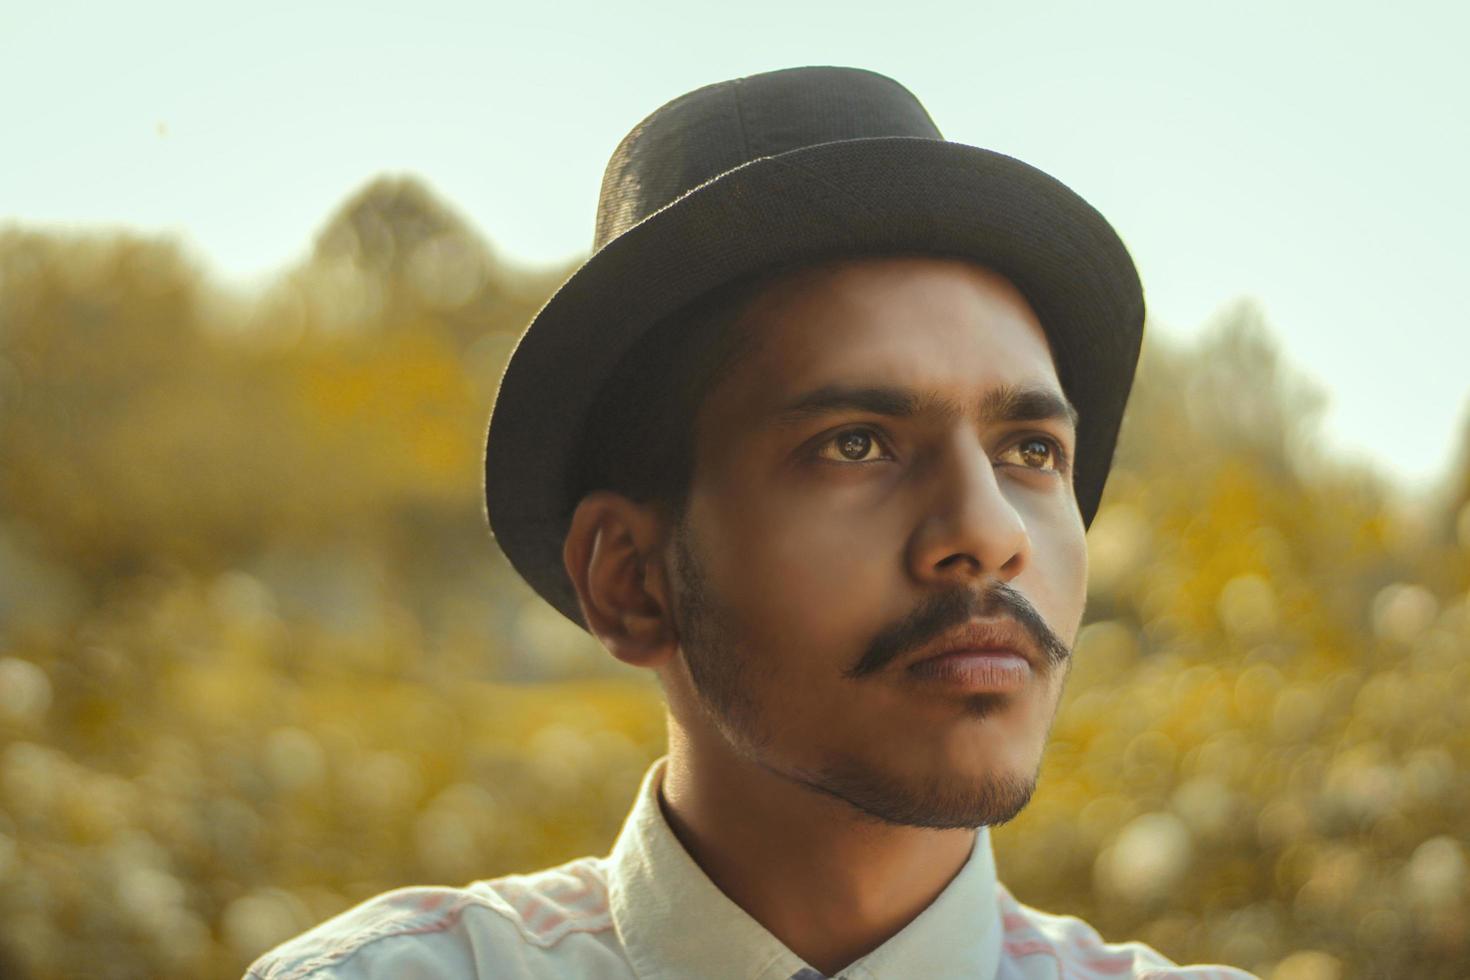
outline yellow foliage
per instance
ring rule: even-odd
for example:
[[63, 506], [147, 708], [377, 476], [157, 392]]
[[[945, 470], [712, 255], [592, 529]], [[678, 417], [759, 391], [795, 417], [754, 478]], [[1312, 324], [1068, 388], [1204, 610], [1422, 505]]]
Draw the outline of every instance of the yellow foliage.
[[[566, 271], [523, 272], [504, 267], [461, 221], [412, 180], [372, 185], [328, 224], [311, 259], [254, 298], [216, 293], [167, 241], [0, 233], [0, 882], [0, 975], [233, 975], [268, 946], [382, 889], [540, 868], [610, 846], [646, 765], [663, 750], [663, 706], [656, 687], [544, 608], [496, 554], [482, 523], [479, 463], [493, 383], [518, 331]], [[1281, 363], [1257, 310], [1238, 307], [1194, 348], [1148, 342], [1108, 490], [1093, 530], [1089, 615], [1032, 805], [995, 836], [1003, 880], [1027, 903], [1088, 918], [1109, 938], [1143, 938], [1177, 959], [1233, 962], [1273, 977], [1457, 976], [1470, 957], [1470, 782], [1470, 536], [1463, 454], [1439, 513], [1411, 514], [1371, 477], [1305, 451], [1320, 397]]]

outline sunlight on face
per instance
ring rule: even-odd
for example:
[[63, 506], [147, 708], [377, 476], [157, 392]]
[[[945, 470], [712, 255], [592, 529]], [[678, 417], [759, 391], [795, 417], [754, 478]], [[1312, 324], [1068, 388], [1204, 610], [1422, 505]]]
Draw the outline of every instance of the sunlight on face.
[[[1023, 297], [996, 273], [956, 260], [906, 258], [843, 261], [789, 276], [768, 287], [745, 314], [741, 327], [757, 332], [755, 350], [709, 397], [696, 423], [696, 462], [689, 511], [672, 538], [676, 620], [687, 669], [687, 689], [669, 692], [682, 722], [748, 760], [889, 823], [955, 827], [999, 823], [1015, 815], [1030, 798], [1086, 599], [1084, 528], [1073, 495], [1069, 464], [1076, 438], [1043, 331]], [[972, 617], [1009, 618], [1020, 623], [1042, 658], [1023, 686], [1005, 692], [961, 690], [922, 680], [907, 668], [919, 648]]]

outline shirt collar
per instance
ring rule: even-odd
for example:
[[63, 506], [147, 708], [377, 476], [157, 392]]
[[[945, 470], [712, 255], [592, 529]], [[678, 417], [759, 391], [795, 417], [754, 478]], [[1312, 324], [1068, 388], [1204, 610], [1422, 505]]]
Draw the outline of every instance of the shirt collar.
[[[611, 913], [629, 959], [640, 980], [668, 980], [698, 976], [712, 980], [787, 980], [809, 966], [722, 892], [694, 861], [670, 829], [658, 802], [667, 756], [652, 763], [608, 861]], [[995, 977], [1000, 959], [1002, 927], [997, 900], [997, 881], [988, 828], [981, 827], [967, 863], [939, 896], [898, 934], [838, 974], [845, 980], [884, 980], [895, 977], [944, 976]]]

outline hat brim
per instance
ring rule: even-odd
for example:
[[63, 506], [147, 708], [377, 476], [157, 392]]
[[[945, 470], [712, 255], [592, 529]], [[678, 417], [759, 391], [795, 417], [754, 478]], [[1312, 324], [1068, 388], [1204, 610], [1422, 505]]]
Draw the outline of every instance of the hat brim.
[[573, 502], [567, 500], [568, 470], [587, 412], [620, 359], [656, 322], [725, 283], [770, 267], [842, 255], [929, 254], [968, 258], [993, 268], [1011, 280], [1031, 303], [1051, 343], [1060, 383], [1080, 414], [1074, 463], [1074, 490], [1084, 524], [1090, 526], [1102, 493], [1141, 345], [1145, 305], [1135, 265], [1113, 227], [1082, 198], [1053, 177], [1012, 157], [966, 144], [920, 138], [894, 137], [831, 142], [752, 161], [702, 184], [606, 243], [558, 289], [527, 327], [508, 359], [492, 408], [485, 453], [485, 502], [492, 534], [514, 568], [545, 600], [585, 630], [578, 597], [563, 567], [562, 552]]

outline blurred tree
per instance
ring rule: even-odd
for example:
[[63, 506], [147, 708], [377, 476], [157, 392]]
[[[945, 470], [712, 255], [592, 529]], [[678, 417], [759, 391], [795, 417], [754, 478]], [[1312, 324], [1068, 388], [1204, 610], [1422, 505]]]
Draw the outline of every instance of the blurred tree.
[[[251, 418], [264, 428], [280, 416], [268, 391], [261, 391], [212, 346], [201, 325], [203, 293], [198, 274], [172, 243], [128, 237], [61, 237], [11, 231], [0, 237], [0, 355], [10, 366], [0, 438], [7, 464], [0, 471], [0, 506], [10, 519], [32, 526], [49, 551], [96, 590], [112, 580], [174, 563], [205, 568], [249, 545], [263, 531], [261, 496], [223, 477], [237, 458], [258, 447], [260, 430], [240, 431], [239, 418]], [[270, 474], [263, 484], [279, 486], [278, 474]]]

